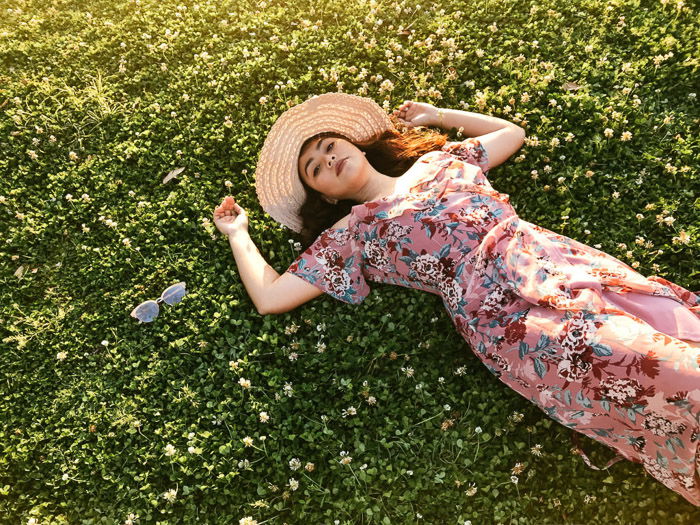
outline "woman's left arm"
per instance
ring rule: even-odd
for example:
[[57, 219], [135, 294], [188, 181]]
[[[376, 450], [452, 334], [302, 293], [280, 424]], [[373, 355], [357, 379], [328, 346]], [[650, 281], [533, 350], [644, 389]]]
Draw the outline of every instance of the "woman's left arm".
[[471, 137], [476, 137], [483, 135], [505, 128], [516, 128], [524, 132], [523, 128], [509, 121], [500, 118], [477, 113], [454, 109], [436, 108], [435, 114], [431, 125], [437, 127], [449, 130], [463, 128], [462, 134]]

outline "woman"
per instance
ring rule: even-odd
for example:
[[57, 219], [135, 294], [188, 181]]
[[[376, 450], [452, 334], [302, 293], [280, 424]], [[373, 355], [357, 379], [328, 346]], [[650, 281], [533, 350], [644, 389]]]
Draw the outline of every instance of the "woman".
[[369, 280], [424, 290], [441, 297], [457, 329], [485, 365], [501, 381], [537, 405], [554, 420], [617, 450], [618, 457], [641, 463], [648, 473], [695, 505], [700, 506], [698, 435], [700, 430], [700, 296], [658, 276], [645, 277], [612, 256], [519, 218], [506, 195], [493, 189], [487, 178], [491, 159], [505, 160], [516, 149], [499, 147], [493, 137], [519, 148], [523, 138], [512, 128], [453, 143], [428, 133], [422, 139], [398, 132], [394, 126], [453, 125], [458, 112], [449, 111], [450, 121], [441, 123], [443, 109], [408, 101], [391, 118], [370, 99], [339, 93], [330, 93], [312, 98], [284, 113], [275, 123], [262, 148], [256, 172], [256, 189], [263, 209], [283, 225], [315, 239], [281, 277], [264, 261], [248, 236], [246, 212], [229, 196], [213, 213], [217, 228], [228, 236], [243, 282], [261, 314], [285, 312], [325, 292], [346, 303], [359, 304], [370, 293]]

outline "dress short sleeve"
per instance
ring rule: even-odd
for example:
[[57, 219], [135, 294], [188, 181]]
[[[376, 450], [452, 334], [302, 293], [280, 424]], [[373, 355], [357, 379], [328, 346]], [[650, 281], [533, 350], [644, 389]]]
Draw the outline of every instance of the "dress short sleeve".
[[371, 291], [365, 279], [362, 253], [357, 241], [350, 230], [346, 228], [324, 230], [309, 248], [299, 255], [286, 271], [305, 280], [319, 288], [326, 293], [341, 301], [352, 304], [360, 304]]
[[441, 149], [458, 157], [463, 161], [481, 168], [485, 176], [488, 173], [489, 167], [487, 152], [481, 143], [477, 138], [468, 138], [463, 141], [448, 141], [443, 145]]

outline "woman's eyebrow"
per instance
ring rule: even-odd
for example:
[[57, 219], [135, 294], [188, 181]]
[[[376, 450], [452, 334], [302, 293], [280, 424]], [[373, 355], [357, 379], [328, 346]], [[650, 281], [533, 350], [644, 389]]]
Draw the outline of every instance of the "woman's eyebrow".
[[[308, 167], [312, 160], [313, 159], [309, 158], [306, 163], [304, 168], [304, 172], [307, 174], [307, 178], [309, 175], [307, 171]], [[317, 142], [316, 147], [315, 149], [318, 151], [321, 145], [321, 144], [325, 138], [323, 138]]]

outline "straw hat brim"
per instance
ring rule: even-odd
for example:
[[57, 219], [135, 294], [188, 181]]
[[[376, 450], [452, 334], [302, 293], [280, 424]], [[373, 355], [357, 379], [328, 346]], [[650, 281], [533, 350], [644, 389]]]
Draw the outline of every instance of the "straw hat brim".
[[275, 220], [298, 233], [302, 230], [302, 222], [298, 212], [306, 197], [306, 192], [298, 176], [298, 160], [302, 144], [309, 138], [323, 132], [333, 132], [341, 134], [354, 143], [365, 143], [377, 138], [384, 132], [395, 127], [384, 109], [371, 99], [350, 94], [333, 92], [314, 96], [284, 112], [272, 126], [261, 149], [255, 172], [255, 189], [262, 208]]

